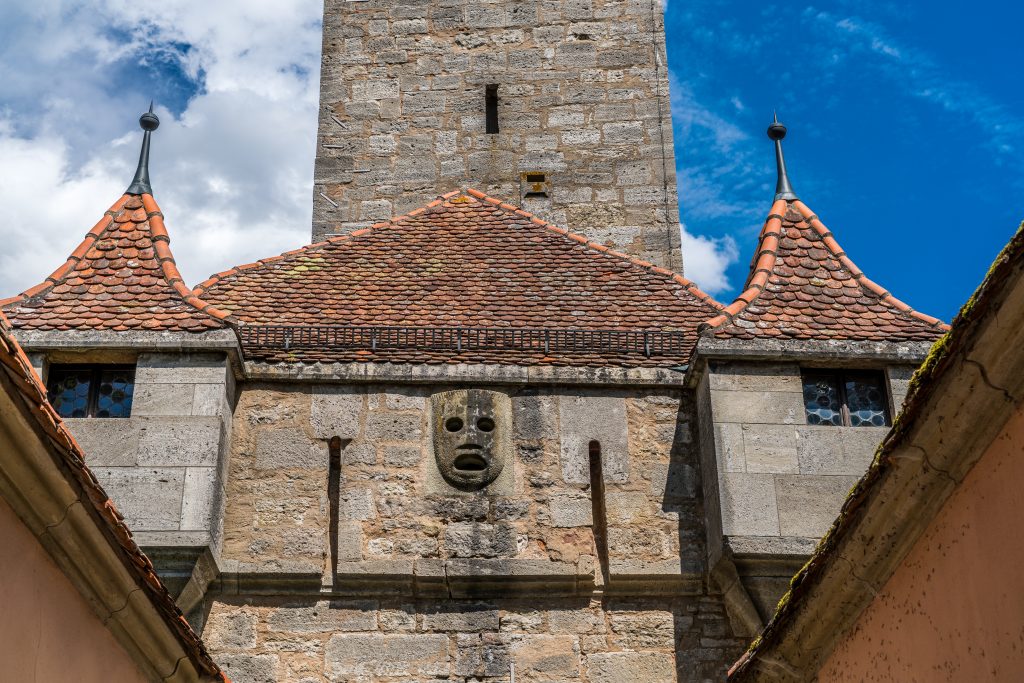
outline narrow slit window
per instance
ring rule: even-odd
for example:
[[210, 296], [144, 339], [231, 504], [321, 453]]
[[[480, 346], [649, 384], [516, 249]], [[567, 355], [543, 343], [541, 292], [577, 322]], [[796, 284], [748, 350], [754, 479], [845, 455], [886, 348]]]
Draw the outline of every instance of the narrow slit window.
[[598, 559], [604, 585], [607, 586], [609, 575], [609, 554], [607, 534], [607, 516], [605, 502], [605, 493], [601, 447], [600, 441], [591, 440], [588, 447], [589, 453], [590, 487], [592, 506], [592, 526]]
[[47, 388], [48, 400], [61, 418], [125, 418], [130, 416], [134, 390], [135, 367], [114, 365], [51, 365], [48, 374]]
[[499, 133], [498, 116], [498, 84], [491, 84], [486, 86], [485, 91], [485, 102], [486, 134], [495, 134]]
[[335, 436], [329, 442], [328, 493], [329, 509], [329, 545], [331, 557], [331, 573], [337, 571], [339, 555], [339, 541], [338, 537], [339, 529], [340, 499], [341, 453], [344, 444], [339, 437]]

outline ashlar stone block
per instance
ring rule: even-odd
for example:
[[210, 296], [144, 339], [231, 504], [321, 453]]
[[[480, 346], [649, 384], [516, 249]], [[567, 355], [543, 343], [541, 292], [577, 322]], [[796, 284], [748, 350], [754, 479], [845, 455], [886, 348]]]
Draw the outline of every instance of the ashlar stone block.
[[185, 469], [185, 474], [182, 501], [180, 529], [185, 530], [212, 531], [213, 516], [218, 488], [217, 468], [212, 467], [190, 467]]
[[314, 387], [311, 403], [311, 414], [310, 421], [315, 438], [329, 439], [335, 436], [344, 439], [356, 439], [359, 435], [365, 400], [364, 394], [360, 391], [345, 387]]
[[276, 673], [280, 663], [278, 655], [266, 654], [231, 653], [222, 655], [217, 658], [217, 662], [225, 671], [232, 683], [276, 683], [279, 679]]
[[576, 636], [562, 635], [529, 635], [512, 642], [510, 649], [512, 657], [518, 671], [530, 672], [538, 680], [558, 680], [580, 678], [580, 645]]
[[423, 629], [430, 631], [471, 632], [497, 631], [499, 627], [499, 612], [494, 606], [482, 603], [469, 605], [443, 606], [436, 610], [429, 610], [423, 614]]
[[195, 389], [195, 384], [167, 384], [138, 384], [135, 389], [132, 401], [131, 414], [136, 417], [151, 416], [187, 416], [193, 414], [193, 404]]
[[564, 495], [559, 494], [552, 497], [550, 505], [551, 526], [558, 528], [569, 528], [591, 526], [593, 522], [592, 515], [592, 502], [589, 497], [568, 494]]
[[140, 432], [138, 419], [126, 418], [95, 419], [90, 418], [67, 418], [64, 422], [85, 453], [87, 464], [93, 468], [108, 466], [132, 466], [137, 464], [138, 450]]
[[779, 522], [774, 479], [775, 475], [764, 474], [731, 473], [727, 472], [719, 475], [723, 533], [727, 536], [737, 535], [764, 536], [777, 536], [779, 532]]
[[717, 364], [709, 375], [709, 385], [712, 390], [755, 392], [764, 391], [802, 393], [802, 386], [799, 366], [792, 363], [737, 362]]
[[114, 467], [110, 468], [94, 468], [93, 472], [109, 494], [130, 528], [134, 531], [178, 530], [181, 516], [181, 503], [186, 468]]
[[135, 380], [137, 386], [153, 384], [225, 384], [228, 380], [228, 365], [223, 354], [196, 353], [192, 354], [170, 353], [141, 353], [137, 359]]
[[672, 652], [610, 652], [590, 654], [586, 659], [589, 681], [593, 683], [634, 683], [639, 680], [648, 683], [673, 683], [676, 679], [675, 660]]
[[747, 473], [797, 473], [799, 469], [797, 453], [797, 427], [788, 425], [744, 424], [742, 428], [745, 469]]
[[797, 452], [801, 474], [842, 475], [863, 475], [872, 461], [875, 451], [889, 430], [887, 427], [854, 427], [805, 426], [797, 428]]
[[267, 628], [273, 632], [300, 633], [322, 633], [372, 631], [377, 629], [377, 602], [370, 600], [321, 600], [310, 606], [302, 604], [286, 604], [272, 613], [267, 621]]
[[743, 425], [732, 423], [714, 424], [716, 456], [719, 470], [726, 472], [746, 472], [746, 465], [743, 436]]
[[334, 683], [345, 683], [353, 676], [415, 676], [420, 675], [447, 676], [449, 672], [448, 649], [448, 636], [441, 634], [354, 634], [343, 633], [331, 635], [325, 650], [326, 675]]
[[793, 392], [759, 391], [721, 391], [711, 390], [711, 397], [713, 420], [718, 423], [773, 424], [785, 424], [790, 425], [805, 424], [804, 408], [802, 400], [802, 394]]
[[626, 416], [625, 399], [615, 396], [597, 396], [561, 395], [559, 399], [561, 462], [564, 481], [568, 483], [586, 484], [590, 482], [589, 461], [589, 443], [597, 440], [601, 446], [604, 481], [612, 483], [626, 482], [629, 477], [628, 448], [628, 426]]
[[327, 449], [324, 445], [315, 443], [300, 429], [268, 427], [259, 429], [256, 435], [255, 466], [259, 469], [281, 469], [286, 468], [309, 469], [326, 469], [328, 461]]
[[216, 466], [218, 461], [223, 423], [218, 417], [155, 417], [147, 419], [142, 427], [139, 439], [138, 461], [141, 466]]
[[859, 478], [855, 476], [827, 476], [790, 475], [777, 477], [775, 481], [780, 531], [783, 536], [792, 536], [818, 538], [824, 535], [838, 514], [849, 491]]

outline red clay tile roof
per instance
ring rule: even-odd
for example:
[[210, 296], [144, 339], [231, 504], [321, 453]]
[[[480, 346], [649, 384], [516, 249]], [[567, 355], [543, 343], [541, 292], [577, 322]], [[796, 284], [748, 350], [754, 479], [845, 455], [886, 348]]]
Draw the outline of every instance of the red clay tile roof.
[[950, 327], [937, 319], [915, 311], [869, 279], [846, 255], [831, 233], [801, 201], [776, 200], [762, 231], [744, 292], [709, 323], [703, 333], [721, 338], [744, 339], [829, 339], [855, 341], [934, 341]]
[[42, 283], [13, 298], [0, 301], [15, 328], [38, 330], [129, 330], [198, 332], [227, 327], [223, 320], [227, 315], [194, 296], [182, 280], [169, 247], [169, 239], [160, 210], [152, 196], [125, 194], [110, 208], [63, 265]]
[[46, 391], [28, 359], [14, 337], [8, 320], [0, 311], [0, 368], [16, 389], [25, 405], [26, 412], [33, 417], [52, 452], [59, 458], [61, 469], [73, 477], [72, 483], [79, 491], [79, 498], [95, 513], [95, 517], [113, 549], [117, 552], [128, 571], [135, 575], [139, 587], [159, 612], [198, 670], [223, 681], [228, 681], [208, 654], [202, 642], [190, 626], [154, 570], [152, 563], [135, 542], [121, 515], [85, 462], [85, 455], [47, 399]]
[[622, 356], [599, 352], [550, 354], [494, 349], [463, 353], [434, 349], [377, 350], [355, 349], [267, 350], [242, 343], [248, 359], [268, 361], [505, 362], [537, 364], [672, 366], [686, 361], [696, 338], [696, 328], [722, 307], [685, 277], [598, 245], [475, 190], [452, 192], [406, 215], [352, 233], [218, 274], [196, 287], [195, 293], [230, 314], [249, 331], [256, 325], [309, 325], [522, 328], [604, 330], [669, 330], [689, 332], [685, 346], [674, 358]]

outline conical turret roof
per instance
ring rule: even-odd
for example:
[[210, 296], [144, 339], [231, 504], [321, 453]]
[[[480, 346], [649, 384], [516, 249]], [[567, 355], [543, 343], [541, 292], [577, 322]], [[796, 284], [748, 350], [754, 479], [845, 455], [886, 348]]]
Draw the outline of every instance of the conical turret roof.
[[230, 315], [212, 307], [194, 295], [182, 280], [171, 251], [162, 213], [151, 193], [148, 180], [149, 136], [159, 123], [150, 111], [140, 120], [146, 132], [137, 177], [127, 192], [110, 207], [63, 264], [44, 281], [17, 296], [0, 301], [0, 306], [16, 329], [49, 330], [137, 330], [199, 332], [227, 327], [224, 319]]

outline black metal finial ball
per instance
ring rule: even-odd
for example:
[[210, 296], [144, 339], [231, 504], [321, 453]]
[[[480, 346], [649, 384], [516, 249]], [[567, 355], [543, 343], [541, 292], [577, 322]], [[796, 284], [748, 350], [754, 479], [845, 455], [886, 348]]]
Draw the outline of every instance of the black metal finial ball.
[[157, 129], [160, 123], [159, 119], [153, 112], [153, 106], [151, 102], [149, 111], [143, 114], [139, 120], [139, 124], [142, 129], [146, 131], [153, 131]]
[[767, 128], [767, 134], [770, 139], [774, 141], [779, 141], [785, 138], [787, 132], [787, 128], [776, 120]]

